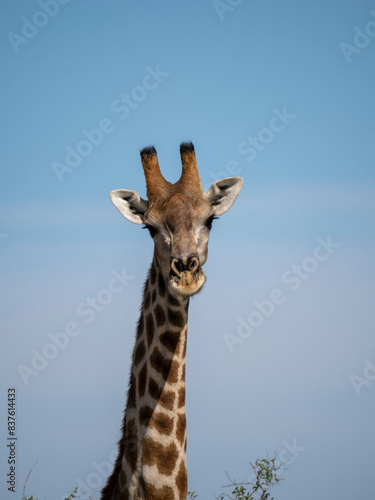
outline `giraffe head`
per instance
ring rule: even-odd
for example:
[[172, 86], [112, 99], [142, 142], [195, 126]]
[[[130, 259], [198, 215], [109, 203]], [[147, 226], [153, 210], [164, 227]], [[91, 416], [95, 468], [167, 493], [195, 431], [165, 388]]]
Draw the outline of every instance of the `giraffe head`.
[[148, 147], [141, 150], [141, 158], [147, 185], [147, 200], [142, 199], [137, 192], [130, 190], [115, 190], [110, 193], [111, 199], [122, 215], [133, 223], [142, 224], [147, 228], [154, 241], [156, 260], [172, 295], [188, 297], [200, 291], [206, 279], [202, 267], [207, 260], [209, 232], [214, 219], [223, 214], [231, 207], [241, 189], [243, 182], [241, 177], [231, 177], [214, 182], [206, 193], [204, 193], [199, 176], [193, 143], [182, 143], [180, 149], [182, 164], [182, 173], [180, 179], [174, 184], [167, 182], [161, 174], [155, 148]]

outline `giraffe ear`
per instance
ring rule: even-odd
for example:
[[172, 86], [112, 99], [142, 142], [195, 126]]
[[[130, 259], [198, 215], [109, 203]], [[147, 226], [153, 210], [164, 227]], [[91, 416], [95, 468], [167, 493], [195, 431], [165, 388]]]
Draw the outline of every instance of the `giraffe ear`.
[[204, 195], [205, 199], [210, 203], [213, 209], [215, 215], [219, 216], [223, 214], [231, 207], [238, 195], [242, 187], [243, 183], [243, 179], [239, 177], [230, 177], [232, 178], [227, 178], [214, 182], [209, 189]]
[[144, 214], [148, 207], [148, 202], [142, 199], [136, 191], [119, 189], [121, 190], [115, 190], [110, 192], [110, 197], [113, 203], [123, 216], [132, 222], [138, 224], [143, 224], [144, 220]]

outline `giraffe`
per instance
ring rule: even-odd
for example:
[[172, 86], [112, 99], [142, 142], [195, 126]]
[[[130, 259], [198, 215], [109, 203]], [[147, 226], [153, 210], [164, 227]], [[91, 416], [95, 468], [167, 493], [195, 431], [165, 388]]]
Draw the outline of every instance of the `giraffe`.
[[144, 286], [143, 299], [134, 348], [128, 388], [128, 393], [118, 454], [113, 472], [102, 491], [101, 500], [181, 500], [187, 497], [185, 392], [185, 360], [189, 297], [199, 292], [206, 280], [202, 266], [206, 262], [209, 232], [214, 219], [223, 214], [231, 207], [242, 187], [243, 181], [239, 176], [216, 181], [204, 194], [199, 175], [193, 143], [181, 143], [180, 148], [182, 171], [180, 179], [174, 184], [167, 182], [161, 174], [155, 147], [145, 147], [140, 153], [147, 186], [147, 200], [142, 199], [137, 192], [129, 190], [115, 190], [110, 193], [111, 200], [123, 216], [134, 223], [145, 225], [154, 241], [154, 254], [150, 270]]

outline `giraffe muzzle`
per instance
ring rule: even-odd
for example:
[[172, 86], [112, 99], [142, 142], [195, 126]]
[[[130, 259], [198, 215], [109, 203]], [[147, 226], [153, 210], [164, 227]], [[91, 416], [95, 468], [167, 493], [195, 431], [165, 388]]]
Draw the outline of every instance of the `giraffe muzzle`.
[[200, 265], [198, 257], [194, 255], [187, 257], [186, 262], [179, 258], [171, 258], [171, 268], [169, 278], [170, 285], [173, 291], [178, 294], [187, 297], [199, 292], [204, 284], [206, 279], [203, 269]]

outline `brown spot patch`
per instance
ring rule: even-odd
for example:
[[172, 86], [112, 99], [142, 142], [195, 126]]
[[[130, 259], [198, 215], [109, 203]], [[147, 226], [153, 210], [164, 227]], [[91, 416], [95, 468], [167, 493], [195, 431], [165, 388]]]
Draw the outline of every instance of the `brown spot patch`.
[[153, 264], [150, 271], [150, 276], [151, 284], [154, 285], [156, 281], [157, 275], [156, 266]]
[[132, 372], [130, 379], [129, 387], [128, 392], [127, 406], [130, 410], [130, 408], [134, 408], [136, 405], [136, 381]]
[[185, 387], [182, 387], [178, 392], [178, 407], [180, 408], [184, 406], [185, 406]]
[[144, 318], [142, 313], [138, 322], [137, 328], [137, 332], [136, 337], [137, 339], [143, 334], [144, 322]]
[[172, 354], [174, 353], [180, 337], [178, 332], [167, 331], [163, 333], [162, 333], [159, 338], [162, 345], [168, 349]]
[[169, 391], [163, 391], [163, 392], [160, 397], [159, 402], [164, 408], [169, 410], [173, 410], [174, 405], [175, 395], [173, 392]]
[[137, 431], [134, 418], [126, 422], [126, 430], [124, 442], [124, 449], [125, 457], [132, 471], [136, 470], [135, 469], [137, 458]]
[[155, 303], [157, 298], [157, 294], [156, 290], [153, 290], [152, 297], [152, 304], [154, 304]]
[[146, 318], [146, 331], [148, 347], [150, 347], [151, 344], [154, 336], [155, 328], [154, 321], [153, 317], [151, 313], [149, 313]]
[[144, 307], [146, 311], [149, 308], [151, 299], [150, 292], [148, 291], [145, 296], [144, 303]]
[[176, 484], [179, 494], [179, 496], [181, 500], [185, 500], [185, 499], [187, 495], [187, 472], [186, 467], [184, 463], [180, 463], [179, 471], [176, 477]]
[[138, 365], [144, 357], [146, 350], [143, 340], [140, 342], [139, 342], [135, 349], [134, 356], [134, 365], [137, 366], [139, 366]]
[[148, 383], [148, 391], [151, 397], [158, 401], [161, 395], [162, 391], [162, 389], [156, 381], [151, 377], [150, 376]]
[[176, 431], [176, 436], [182, 447], [185, 438], [186, 432], [186, 418], [185, 414], [180, 414], [178, 417]]
[[158, 348], [159, 347], [155, 347], [150, 357], [150, 361], [151, 365], [157, 372], [161, 374], [164, 379], [166, 380], [170, 371], [171, 365], [171, 360], [169, 359], [164, 358]]
[[150, 438], [146, 438], [143, 442], [142, 447], [142, 453], [143, 463], [150, 466], [155, 465], [161, 474], [170, 475], [173, 471], [175, 467], [178, 456], [178, 451], [174, 443], [172, 443], [168, 446], [165, 447]]
[[163, 486], [162, 488], [157, 488], [152, 484], [148, 483], [141, 478], [140, 477], [140, 482], [143, 492], [143, 494], [138, 498], [149, 498], [155, 500], [174, 500], [174, 493], [173, 489], [167, 486]]
[[179, 361], [175, 359], [174, 361], [173, 359], [169, 372], [167, 382], [172, 384], [177, 382], [178, 381], [179, 367]]
[[170, 435], [173, 431], [174, 421], [174, 419], [169, 417], [163, 413], [154, 413], [150, 422], [149, 426], [150, 428], [154, 428], [158, 433], [166, 435]]
[[153, 414], [153, 410], [150, 406], [146, 405], [146, 406], [141, 407], [139, 413], [139, 418], [140, 424], [146, 426], [146, 428], [149, 424], [149, 422]]
[[161, 273], [159, 273], [158, 280], [159, 295], [162, 297], [164, 297], [166, 293], [166, 285], [163, 277]]
[[181, 327], [184, 325], [184, 318], [181, 312], [179, 311], [173, 311], [172, 309], [168, 308], [168, 319], [172, 326]]
[[157, 304], [154, 309], [154, 313], [156, 321], [156, 323], [158, 327], [163, 326], [166, 321], [166, 316], [164, 310], [160, 304]]
[[146, 387], [147, 375], [147, 370], [146, 361], [140, 371], [138, 379], [138, 393], [140, 398], [144, 395]]

